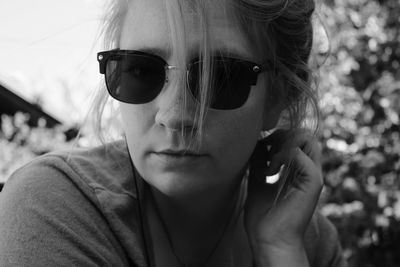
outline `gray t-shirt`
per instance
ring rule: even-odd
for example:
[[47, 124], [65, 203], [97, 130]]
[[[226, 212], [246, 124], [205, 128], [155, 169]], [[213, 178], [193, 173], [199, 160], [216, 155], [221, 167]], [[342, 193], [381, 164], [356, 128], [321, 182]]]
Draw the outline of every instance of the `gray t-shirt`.
[[[9, 178], [0, 194], [0, 267], [15, 266], [147, 266], [140, 224], [137, 195], [133, 177], [133, 172], [125, 143], [121, 141], [95, 148], [52, 153], [41, 156], [18, 170]], [[305, 238], [305, 244], [311, 267], [329, 267], [344, 266], [336, 231], [326, 218], [316, 214], [312, 219]]]

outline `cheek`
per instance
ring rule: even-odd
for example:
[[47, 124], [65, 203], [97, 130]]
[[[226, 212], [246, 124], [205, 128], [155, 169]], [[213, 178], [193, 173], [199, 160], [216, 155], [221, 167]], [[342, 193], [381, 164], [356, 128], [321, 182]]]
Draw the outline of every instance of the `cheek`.
[[257, 86], [252, 88], [249, 97], [247, 101], [243, 107], [237, 110], [235, 114], [232, 114], [234, 118], [232, 119], [237, 123], [234, 123], [235, 128], [234, 130], [244, 142], [248, 141], [252, 143], [257, 140], [261, 132], [264, 118], [264, 113], [266, 97], [265, 86], [265, 82], [263, 78], [260, 78]]
[[245, 165], [250, 157], [262, 130], [263, 120], [263, 112], [265, 104], [265, 94], [261, 88], [254, 88], [251, 93], [247, 102], [242, 108], [233, 111], [229, 111], [222, 113], [215, 113], [214, 116], [209, 116], [214, 118], [212, 123], [219, 133], [214, 135], [220, 137], [212, 139], [210, 135], [209, 137], [214, 141], [217, 148], [217, 156], [221, 170], [230, 170], [231, 174], [238, 173]]
[[147, 104], [137, 105], [128, 104], [124, 103], [120, 103], [120, 109], [122, 121], [122, 126], [128, 139], [128, 135], [134, 135], [138, 137], [146, 133], [151, 126], [153, 121], [154, 121], [151, 110]]
[[122, 125], [125, 135], [126, 139], [132, 158], [136, 162], [141, 162], [141, 156], [146, 147], [145, 146], [148, 142], [149, 132], [153, 125], [154, 117], [151, 108], [148, 104], [138, 105], [134, 105], [122, 103], [120, 105], [120, 109], [122, 121]]
[[262, 127], [262, 108], [257, 108], [256, 106], [252, 106], [245, 110], [239, 111], [232, 115], [228, 122], [223, 126], [224, 134], [223, 133], [224, 139], [230, 144], [227, 144], [227, 148], [231, 147], [237, 149], [241, 150], [243, 149], [247, 150], [252, 148], [253, 144], [255, 144], [260, 134]]

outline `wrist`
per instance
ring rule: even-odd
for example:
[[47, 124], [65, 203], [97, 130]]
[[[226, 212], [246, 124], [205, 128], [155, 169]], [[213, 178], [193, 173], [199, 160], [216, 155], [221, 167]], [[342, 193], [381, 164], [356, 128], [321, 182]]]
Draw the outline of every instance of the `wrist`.
[[302, 267], [309, 267], [309, 263], [305, 249], [303, 245], [289, 246], [277, 246], [269, 244], [258, 244], [254, 253], [255, 261], [257, 267], [262, 267], [266, 266], [271, 267], [291, 267], [295, 266]]

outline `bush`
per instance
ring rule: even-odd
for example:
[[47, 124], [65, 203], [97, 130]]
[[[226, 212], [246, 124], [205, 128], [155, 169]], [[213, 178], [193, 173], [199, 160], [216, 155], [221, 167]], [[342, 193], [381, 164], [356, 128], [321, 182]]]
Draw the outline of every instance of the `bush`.
[[324, 204], [322, 210], [335, 224], [338, 229], [345, 252], [351, 266], [400, 266], [400, 195], [399, 184], [400, 162], [400, 127], [399, 123], [400, 105], [400, 43], [399, 24], [400, 2], [396, 0], [378, 1], [359, 0], [355, 1], [336, 0], [325, 2], [321, 9], [322, 19], [331, 35], [331, 54], [321, 69], [321, 105], [323, 113], [322, 137], [324, 160], [323, 167], [327, 185]]
[[[321, 92], [322, 126], [321, 142], [323, 147], [323, 169], [326, 181], [326, 185], [320, 210], [332, 220], [337, 227], [344, 250], [344, 254], [352, 267], [385, 266], [400, 266], [400, 170], [400, 29], [399, 24], [400, 4], [399, 0], [356, 0], [352, 1], [338, 0], [326, 0], [321, 6], [321, 20], [330, 36], [330, 55], [320, 69], [321, 80], [319, 86]], [[28, 128], [25, 115], [19, 114], [13, 118], [2, 116], [2, 132], [0, 138], [0, 160], [0, 182], [5, 180], [12, 171], [36, 155], [70, 146], [70, 142], [66, 142], [63, 128], [46, 129], [42, 121], [38, 128]]]
[[0, 143], [0, 183], [4, 183], [11, 173], [32, 159], [36, 156], [52, 151], [69, 148], [73, 145], [73, 141], [67, 141], [65, 133], [66, 129], [65, 126], [60, 126], [53, 128], [46, 128], [46, 124], [44, 120], [40, 120], [37, 127], [31, 127], [28, 125], [29, 115], [21, 113], [18, 113], [14, 116], [2, 115], [1, 120]]

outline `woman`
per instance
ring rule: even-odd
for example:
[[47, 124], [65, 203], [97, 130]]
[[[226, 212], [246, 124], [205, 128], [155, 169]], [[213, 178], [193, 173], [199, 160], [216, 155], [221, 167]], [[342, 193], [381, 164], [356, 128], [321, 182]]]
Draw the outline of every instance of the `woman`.
[[[308, 103], [316, 103], [310, 84], [310, 74], [307, 63], [312, 43], [311, 15], [314, 8], [314, 1], [210, 0], [198, 1], [122, 0], [112, 2], [106, 13], [105, 37], [108, 50], [97, 54], [101, 72], [105, 76], [107, 91], [119, 104], [124, 140], [89, 150], [55, 153], [38, 158], [15, 173], [4, 187], [0, 201], [0, 260], [1, 266], [268, 266], [342, 266], [342, 262], [336, 233], [330, 224], [317, 214], [313, 216], [323, 183], [319, 150], [316, 140], [309, 131], [301, 130]], [[98, 116], [102, 113], [106, 98], [101, 94], [96, 105]], [[279, 183], [266, 185], [264, 177], [280, 175]], [[272, 133], [265, 138], [260, 140], [261, 133]]]

